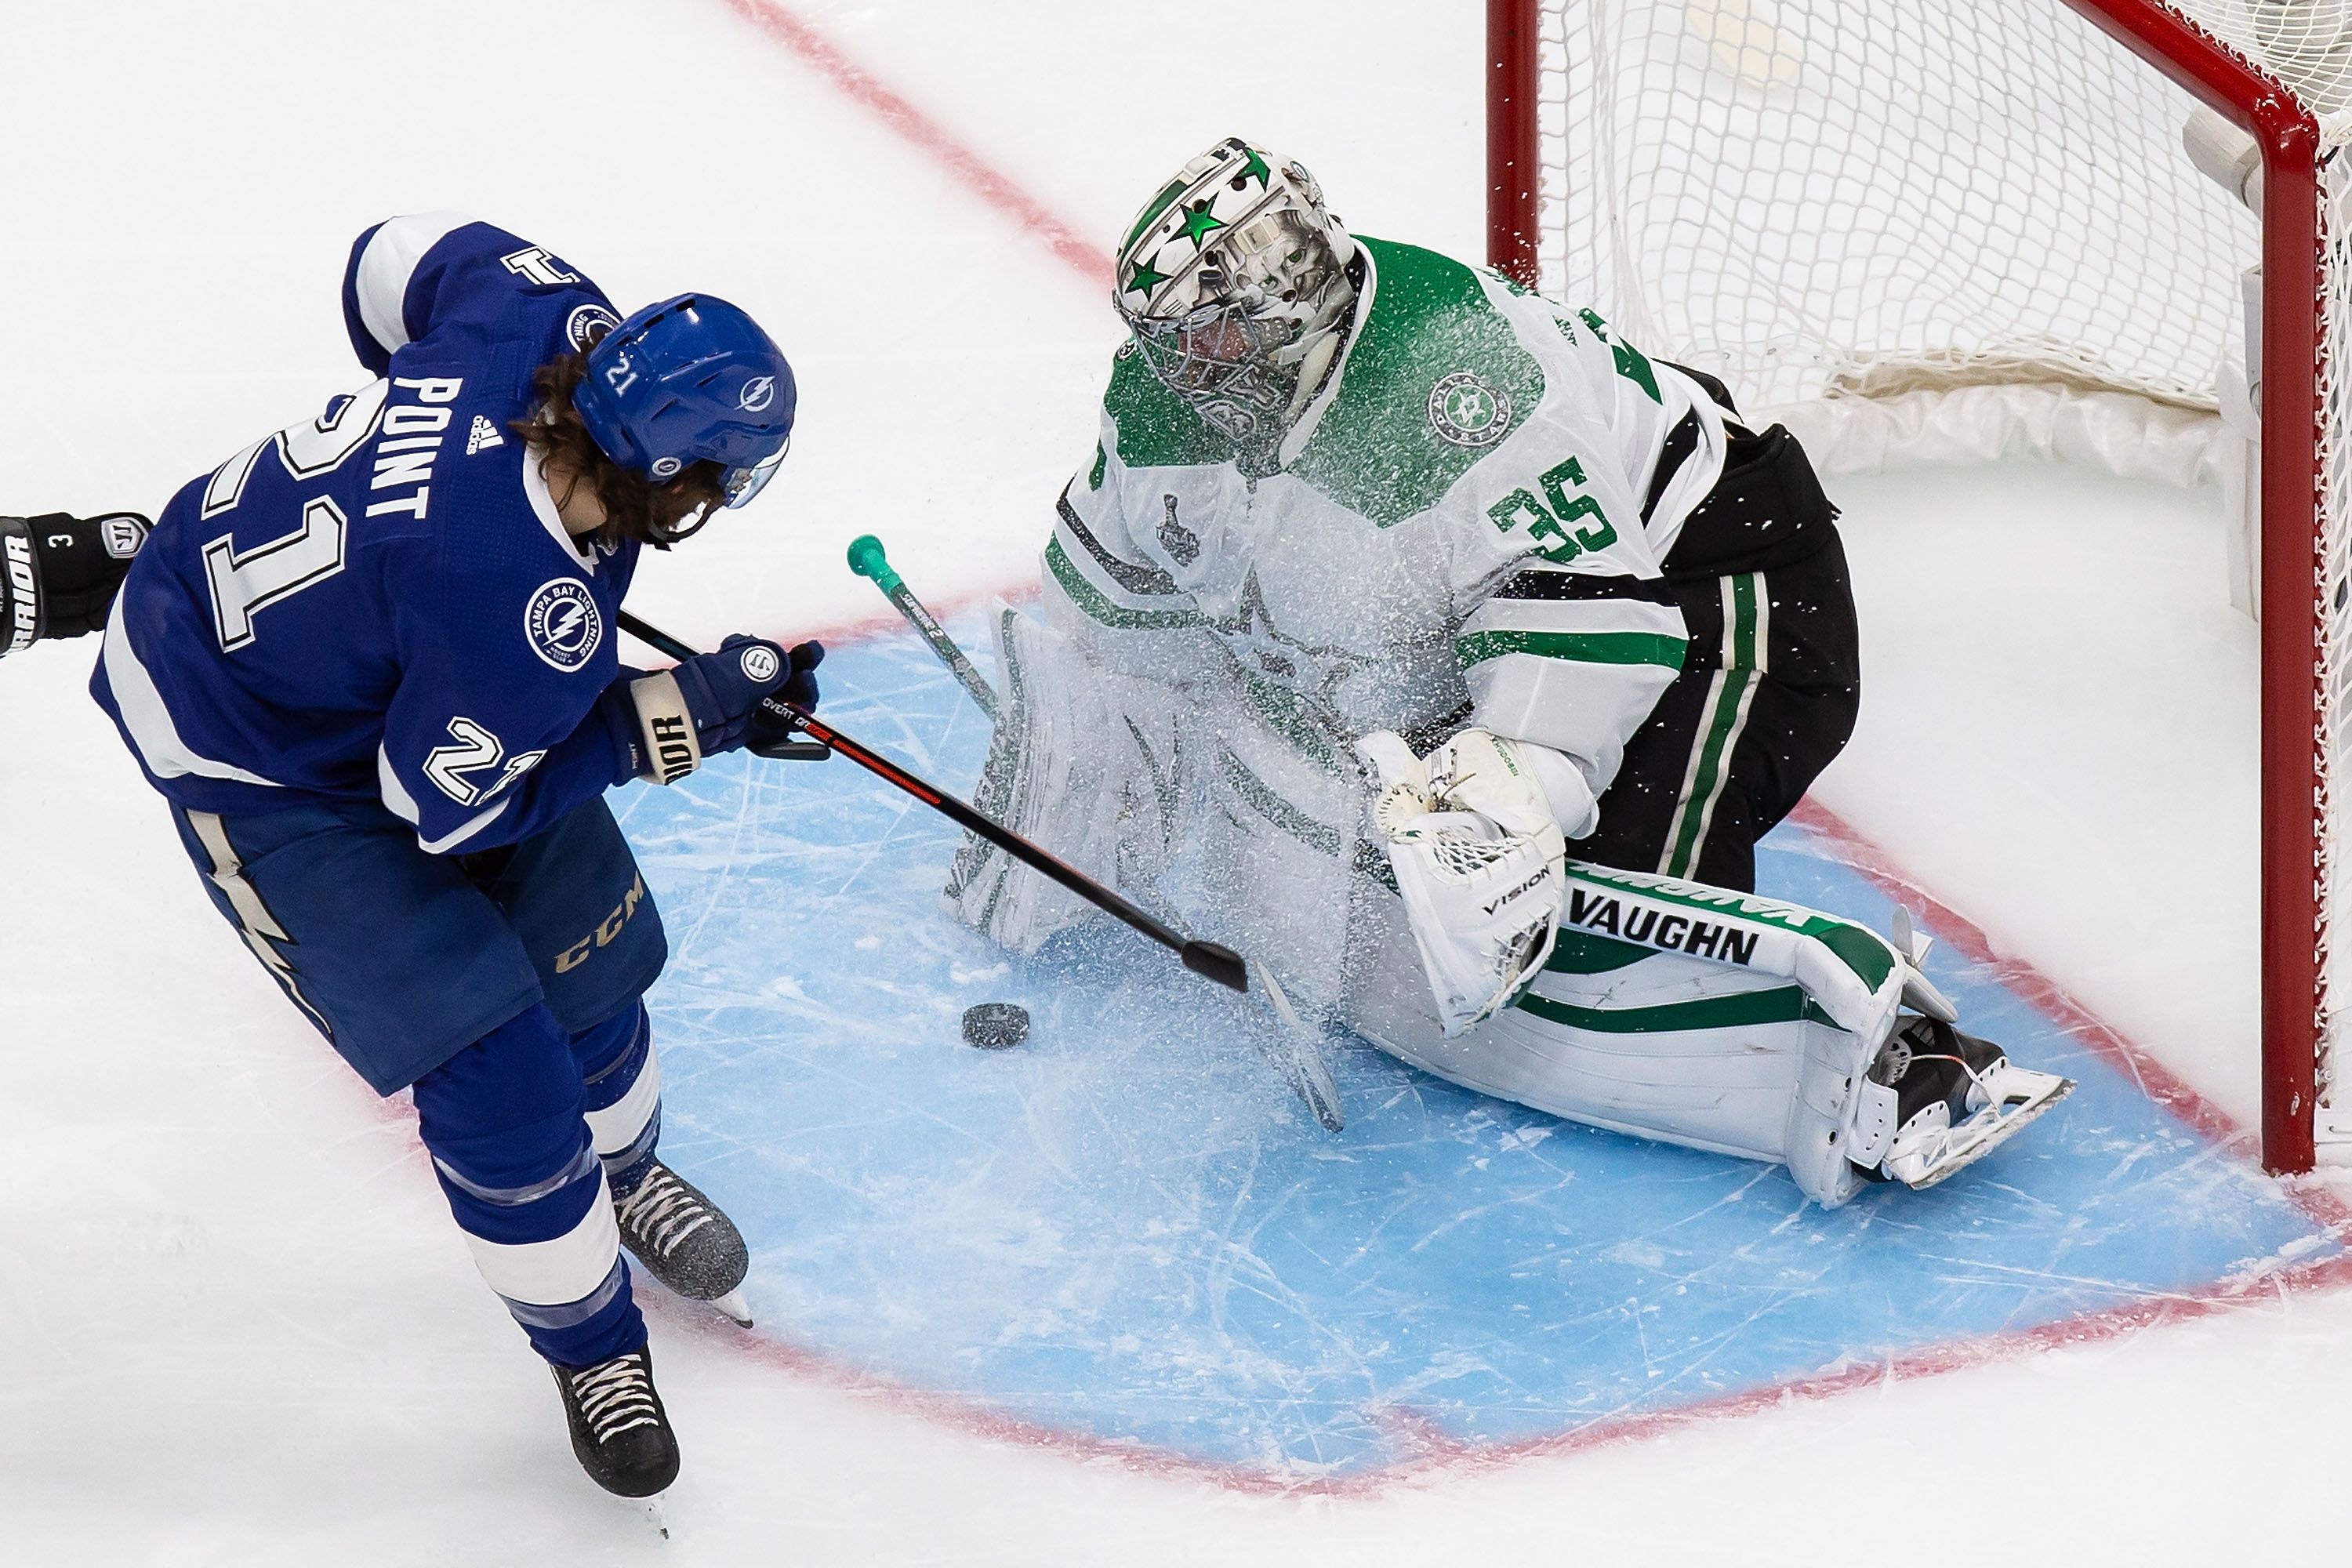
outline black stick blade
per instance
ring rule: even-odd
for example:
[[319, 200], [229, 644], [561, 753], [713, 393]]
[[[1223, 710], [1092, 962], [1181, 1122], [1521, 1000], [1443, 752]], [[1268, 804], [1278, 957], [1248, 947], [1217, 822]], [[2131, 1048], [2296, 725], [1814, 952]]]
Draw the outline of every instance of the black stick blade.
[[1246, 964], [1241, 956], [1231, 949], [1214, 942], [1194, 940], [1186, 942], [1180, 951], [1181, 959], [1186, 968], [1238, 993], [1247, 994], [1249, 986]]

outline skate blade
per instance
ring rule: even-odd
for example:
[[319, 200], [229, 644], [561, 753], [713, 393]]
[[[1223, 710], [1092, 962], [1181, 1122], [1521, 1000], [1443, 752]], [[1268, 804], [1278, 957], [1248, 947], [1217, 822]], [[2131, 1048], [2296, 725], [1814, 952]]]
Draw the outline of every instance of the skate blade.
[[751, 1310], [740, 1288], [710, 1300], [709, 1304], [743, 1328], [754, 1326]]
[[671, 1537], [667, 1520], [662, 1493], [650, 1498], [642, 1500], [641, 1506], [647, 1521], [665, 1541]]
[[1982, 1160], [2065, 1099], [2076, 1086], [2073, 1080], [2059, 1079], [2055, 1089], [2045, 1096], [1990, 1123], [1975, 1140], [1947, 1154], [1946, 1158], [1916, 1182], [1906, 1184], [1913, 1191], [1925, 1191], [1937, 1185], [1958, 1173]]

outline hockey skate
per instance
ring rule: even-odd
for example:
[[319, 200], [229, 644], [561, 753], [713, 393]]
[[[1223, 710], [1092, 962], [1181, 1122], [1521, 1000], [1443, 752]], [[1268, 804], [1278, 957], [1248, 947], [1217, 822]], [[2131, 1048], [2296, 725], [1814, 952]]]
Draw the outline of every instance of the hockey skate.
[[1932, 1187], [1989, 1154], [2059, 1102], [2074, 1087], [2071, 1079], [2011, 1065], [2000, 1047], [1928, 1016], [1906, 1019], [1882, 1048], [1867, 1073], [1870, 1083], [1892, 1094], [1895, 1131], [1880, 1163], [1864, 1173], [1876, 1179], [1898, 1181], [1917, 1191]]
[[649, 1345], [586, 1368], [551, 1367], [562, 1394], [575, 1456], [591, 1479], [609, 1493], [630, 1499], [652, 1498], [667, 1488], [678, 1474], [679, 1452], [663, 1405], [653, 1383]]
[[648, 1159], [624, 1190], [616, 1188], [613, 1198], [622, 1241], [633, 1258], [667, 1288], [684, 1298], [709, 1302], [741, 1326], [751, 1326], [750, 1309], [739, 1291], [748, 1273], [748, 1248], [737, 1226], [706, 1195], [656, 1159]]

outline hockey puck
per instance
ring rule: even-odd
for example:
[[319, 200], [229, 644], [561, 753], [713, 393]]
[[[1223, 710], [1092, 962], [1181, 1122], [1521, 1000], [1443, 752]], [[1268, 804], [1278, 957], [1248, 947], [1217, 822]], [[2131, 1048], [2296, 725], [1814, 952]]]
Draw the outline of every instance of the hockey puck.
[[965, 1043], [982, 1049], [1007, 1049], [1020, 1045], [1027, 1037], [1031, 1020], [1025, 1009], [1012, 1003], [985, 1003], [968, 1008], [962, 1016], [961, 1029]]

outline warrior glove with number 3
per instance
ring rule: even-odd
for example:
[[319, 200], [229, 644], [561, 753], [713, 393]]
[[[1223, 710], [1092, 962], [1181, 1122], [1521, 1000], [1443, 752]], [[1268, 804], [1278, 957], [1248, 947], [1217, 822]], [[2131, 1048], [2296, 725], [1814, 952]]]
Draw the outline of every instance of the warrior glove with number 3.
[[813, 671], [822, 658], [821, 646], [807, 642], [790, 651], [765, 640], [738, 634], [726, 639], [718, 650], [685, 660], [668, 671], [625, 679], [614, 689], [625, 694], [630, 713], [636, 775], [668, 784], [687, 776], [707, 757], [741, 747], [751, 733], [761, 700], [773, 692], [813, 707], [816, 694]]
[[0, 517], [0, 656], [21, 650], [38, 638], [73, 637], [103, 628], [117, 589], [152, 525], [144, 516], [127, 512], [81, 519], [60, 513], [27, 518]]
[[1523, 743], [1473, 728], [1464, 731], [1421, 760], [1391, 731], [1375, 731], [1358, 742], [1358, 751], [1377, 773], [1381, 792], [1372, 806], [1372, 826], [1387, 850], [1446, 1037], [1457, 1036], [1508, 1004], [1541, 969], [1552, 952], [1565, 895], [1563, 832]]

